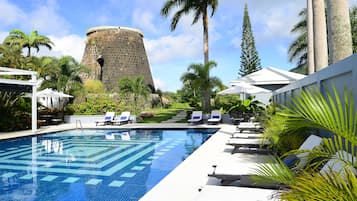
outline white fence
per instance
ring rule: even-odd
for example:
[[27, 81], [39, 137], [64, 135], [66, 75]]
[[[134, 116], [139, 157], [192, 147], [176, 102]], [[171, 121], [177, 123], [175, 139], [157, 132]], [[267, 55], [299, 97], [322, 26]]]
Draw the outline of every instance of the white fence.
[[273, 92], [273, 98], [274, 102], [286, 105], [289, 105], [290, 101], [290, 98], [299, 95], [301, 89], [311, 89], [316, 88], [320, 89], [323, 94], [325, 94], [325, 89], [332, 91], [333, 85], [337, 90], [340, 97], [343, 97], [344, 89], [351, 90], [354, 96], [355, 103], [357, 103], [357, 54], [355, 54], [339, 62], [329, 66], [309, 76], [294, 83], [279, 89]]

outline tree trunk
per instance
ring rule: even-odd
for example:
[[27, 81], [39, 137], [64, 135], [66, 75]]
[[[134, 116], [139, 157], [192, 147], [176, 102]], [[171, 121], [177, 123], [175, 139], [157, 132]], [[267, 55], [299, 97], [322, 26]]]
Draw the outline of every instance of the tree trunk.
[[350, 20], [349, 13], [349, 0], [327, 0], [327, 9], [328, 27], [329, 55], [330, 63], [333, 64], [351, 55], [352, 55], [352, 41]]
[[209, 48], [208, 31], [208, 23], [207, 8], [203, 13], [203, 35], [204, 39], [203, 43], [204, 53], [204, 65], [206, 65], [209, 61], [209, 50], [208, 46]]
[[[208, 22], [207, 9], [205, 9], [203, 13], [203, 32], [204, 42], [203, 40], [204, 46], [204, 65], [207, 65], [209, 61], [209, 50], [208, 29]], [[202, 105], [203, 111], [208, 112], [210, 111], [210, 91], [211, 89], [207, 86], [204, 90]], [[209, 71], [207, 77], [210, 78]]]
[[307, 0], [307, 30], [308, 56], [308, 64], [307, 62], [308, 75], [313, 74], [315, 71], [314, 51], [314, 47], [313, 26], [313, 15], [312, 0]]
[[202, 108], [203, 112], [209, 112], [210, 110], [210, 89], [207, 85], [207, 88], [205, 88], [202, 96]]
[[314, 49], [314, 53], [315, 67], [316, 71], [317, 71], [328, 66], [328, 56], [327, 37], [326, 20], [325, 15], [325, 11], [324, 0], [314, 0], [312, 1], [313, 9], [313, 19]]

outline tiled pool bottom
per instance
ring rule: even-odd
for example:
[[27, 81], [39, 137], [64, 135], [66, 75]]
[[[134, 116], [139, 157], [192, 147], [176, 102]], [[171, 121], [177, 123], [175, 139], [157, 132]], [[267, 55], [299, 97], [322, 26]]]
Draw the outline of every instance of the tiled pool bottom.
[[34, 137], [22, 138], [14, 140], [0, 141], [0, 200], [26, 200], [91, 201], [136, 201], [155, 185], [207, 139], [208, 135], [217, 131], [212, 130], [132, 130], [128, 131], [120, 130], [88, 130], [80, 131], [76, 130]]

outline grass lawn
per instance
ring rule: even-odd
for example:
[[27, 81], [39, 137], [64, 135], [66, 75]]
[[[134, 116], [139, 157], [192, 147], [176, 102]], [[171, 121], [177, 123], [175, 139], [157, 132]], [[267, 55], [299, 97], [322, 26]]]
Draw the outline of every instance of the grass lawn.
[[[140, 118], [137, 118], [137, 122], [140, 123], [159, 123], [166, 120], [170, 119], [174, 116], [181, 111], [186, 110], [190, 110], [190, 107], [181, 105], [181, 107], [169, 108], [170, 109], [161, 108], [157, 108], [146, 111], [141, 112], [144, 113], [154, 114], [153, 115], [153, 117], [146, 117], [141, 120]], [[185, 120], [184, 120], [185, 122], [187, 121]]]
[[182, 110], [174, 109], [153, 109], [155, 110], [147, 111], [147, 113], [151, 113], [155, 116], [151, 117], [145, 117], [141, 120], [142, 119], [137, 119], [137, 122], [140, 123], [159, 123], [166, 120], [170, 119]]

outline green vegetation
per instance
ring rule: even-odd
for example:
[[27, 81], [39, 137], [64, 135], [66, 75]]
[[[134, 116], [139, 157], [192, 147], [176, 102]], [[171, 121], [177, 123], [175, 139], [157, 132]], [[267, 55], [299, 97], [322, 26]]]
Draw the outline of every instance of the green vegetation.
[[[307, 159], [309, 162], [307, 166], [293, 171], [287, 168], [284, 163], [277, 163], [269, 168], [267, 168], [263, 165], [259, 167], [258, 172], [261, 178], [270, 180], [288, 185], [289, 187], [280, 192], [281, 200], [356, 200], [357, 180], [351, 170], [357, 167], [356, 160], [346, 155], [341, 151], [348, 151], [355, 159], [357, 156], [356, 148], [357, 144], [357, 112], [354, 106], [354, 99], [351, 92], [345, 90], [342, 98], [334, 87], [333, 91], [326, 89], [324, 90], [325, 96], [317, 89], [312, 91], [302, 91], [300, 96], [292, 99], [292, 104], [288, 106], [284, 106], [273, 115], [271, 122], [279, 122], [282, 126], [275, 128], [275, 132], [279, 132], [276, 141], [281, 141], [286, 137], [299, 136], [313, 133], [318, 134], [319, 130], [327, 131], [334, 135], [330, 138], [324, 138], [322, 145], [308, 153]], [[328, 160], [332, 158], [345, 164], [341, 172], [335, 172], [331, 169], [323, 174], [318, 172], [318, 167]], [[302, 151], [293, 150], [283, 155], [288, 155], [301, 153]], [[264, 132], [274, 132], [269, 130]]]
[[[47, 36], [39, 35], [37, 31], [33, 31], [28, 35], [19, 30], [15, 29], [10, 32], [9, 34], [0, 45], [0, 66], [5, 66], [10, 68], [14, 68], [28, 70], [33, 70], [38, 72], [38, 80], [43, 79], [40, 89], [50, 88], [74, 95], [80, 94], [82, 90], [82, 83], [79, 74], [86, 71], [85, 67], [79, 65], [71, 56], [65, 56], [60, 58], [48, 57], [40, 57], [32, 56], [31, 51], [33, 49], [39, 51], [42, 46], [51, 49], [54, 44]], [[24, 93], [14, 92], [10, 92], [0, 91], [1, 98], [0, 115], [2, 118], [0, 125], [0, 131], [9, 131], [27, 129], [31, 124], [29, 116], [30, 110], [30, 99], [23, 98]], [[25, 57], [22, 51], [27, 50], [27, 54]], [[22, 79], [23, 77], [17, 75], [16, 79]]]
[[210, 111], [211, 90], [216, 87], [221, 87], [221, 89], [223, 85], [218, 77], [210, 77], [210, 70], [215, 67], [216, 67], [216, 63], [212, 61], [211, 61], [207, 63], [209, 64], [204, 65], [200, 64], [191, 64], [188, 68], [186, 73], [184, 73], [181, 77], [181, 81], [185, 82], [183, 83], [187, 85], [188, 85], [196, 91], [193, 92], [201, 95], [202, 109], [202, 110], [206, 112]]
[[131, 111], [135, 113], [136, 113], [140, 110], [144, 109], [148, 99], [150, 92], [150, 91], [149, 87], [145, 85], [143, 77], [137, 77], [133, 79], [128, 78], [124, 78], [120, 80], [119, 80], [118, 84], [119, 92], [124, 99], [128, 107], [130, 105], [132, 106]]
[[256, 49], [255, 42], [248, 12], [248, 9], [247, 4], [245, 4], [244, 13], [242, 33], [241, 50], [241, 57], [240, 55], [241, 63], [239, 73], [240, 76], [244, 76], [250, 74], [259, 70], [261, 70], [261, 65], [257, 50]]

